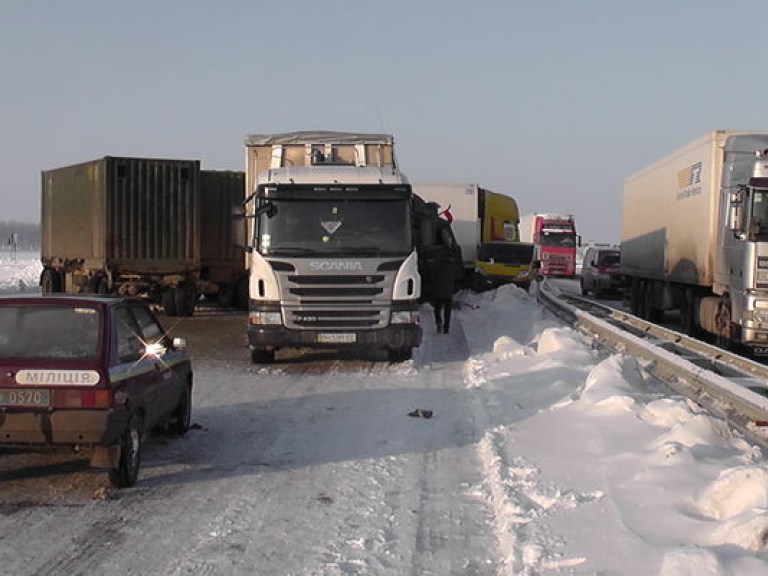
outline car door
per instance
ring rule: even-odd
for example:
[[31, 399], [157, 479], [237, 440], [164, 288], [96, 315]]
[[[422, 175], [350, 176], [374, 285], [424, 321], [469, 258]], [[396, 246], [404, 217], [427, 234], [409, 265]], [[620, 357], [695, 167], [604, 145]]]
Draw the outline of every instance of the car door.
[[158, 411], [165, 415], [170, 413], [177, 407], [186, 380], [176, 371], [179, 367], [178, 363], [174, 362], [174, 353], [171, 342], [160, 325], [145, 305], [140, 303], [134, 303], [130, 308], [141, 331], [143, 342], [154, 351], [150, 354], [146, 354], [146, 359], [154, 363], [154, 368], [157, 381], [156, 383]]
[[158, 401], [160, 379], [158, 375], [155, 361], [143, 353], [145, 347], [142, 334], [136, 319], [127, 305], [119, 305], [114, 310], [114, 320], [116, 336], [118, 363], [115, 371], [120, 375], [121, 389], [128, 393], [134, 405], [143, 407], [145, 414], [145, 427], [153, 427], [162, 415]]

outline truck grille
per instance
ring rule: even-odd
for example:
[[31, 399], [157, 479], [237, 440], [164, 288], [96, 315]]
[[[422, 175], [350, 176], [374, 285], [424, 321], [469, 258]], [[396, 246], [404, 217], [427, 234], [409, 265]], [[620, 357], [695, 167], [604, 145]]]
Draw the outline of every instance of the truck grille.
[[279, 270], [273, 265], [281, 287], [284, 320], [287, 328], [338, 331], [366, 330], [386, 327], [389, 323], [390, 305], [389, 299], [396, 271], [379, 271], [375, 273], [349, 274], [333, 274], [317, 275]]

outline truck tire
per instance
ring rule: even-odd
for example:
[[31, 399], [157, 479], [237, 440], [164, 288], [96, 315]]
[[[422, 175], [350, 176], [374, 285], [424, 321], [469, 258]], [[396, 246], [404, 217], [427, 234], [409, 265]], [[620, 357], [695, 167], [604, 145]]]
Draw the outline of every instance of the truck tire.
[[249, 306], [249, 277], [246, 275], [242, 275], [237, 281], [235, 285], [233, 298], [235, 307], [241, 310], [247, 311]]
[[270, 349], [256, 348], [251, 350], [251, 362], [255, 364], [269, 364], [274, 362], [275, 356], [275, 349]]
[[181, 316], [190, 317], [194, 315], [195, 306], [197, 299], [197, 292], [193, 283], [187, 282], [181, 282], [173, 290], [175, 302], [175, 307], [177, 315]]
[[46, 267], [41, 274], [40, 283], [41, 289], [43, 293], [58, 293], [63, 291], [63, 283], [61, 274], [56, 271]]
[[86, 289], [88, 293], [93, 294], [100, 294], [104, 295], [109, 294], [109, 290], [108, 283], [105, 277], [97, 274], [89, 278]]
[[412, 358], [412, 348], [408, 346], [404, 347], [394, 348], [388, 350], [388, 357], [390, 362], [394, 363], [398, 363], [407, 361]]
[[175, 293], [175, 289], [170, 288], [163, 290], [161, 295], [162, 305], [165, 311], [168, 316], [177, 316], [176, 302]]
[[130, 418], [128, 424], [119, 441], [120, 449], [120, 456], [117, 468], [110, 469], [108, 473], [110, 482], [114, 486], [120, 488], [132, 487], [137, 481], [141, 464], [142, 428], [141, 418], [137, 414], [133, 414]]

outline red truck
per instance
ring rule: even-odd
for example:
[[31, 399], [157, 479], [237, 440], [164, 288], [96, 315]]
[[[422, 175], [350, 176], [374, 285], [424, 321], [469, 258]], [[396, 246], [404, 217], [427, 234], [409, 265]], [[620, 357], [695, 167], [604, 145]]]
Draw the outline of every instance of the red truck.
[[520, 222], [520, 233], [521, 241], [532, 242], [536, 245], [541, 266], [540, 273], [545, 276], [574, 277], [576, 272], [576, 249], [581, 243], [581, 238], [576, 232], [574, 216], [570, 214], [537, 213], [522, 216]]

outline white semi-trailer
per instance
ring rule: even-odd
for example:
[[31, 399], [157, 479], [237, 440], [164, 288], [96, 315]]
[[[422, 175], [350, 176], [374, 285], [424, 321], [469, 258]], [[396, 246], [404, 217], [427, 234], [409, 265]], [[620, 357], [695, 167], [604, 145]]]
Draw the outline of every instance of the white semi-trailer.
[[757, 355], [768, 354], [768, 156], [768, 133], [725, 131], [714, 131], [656, 162], [625, 180], [622, 213], [621, 252], [622, 271], [631, 282], [631, 309], [634, 314], [655, 321], [667, 310], [679, 310], [684, 332], [694, 334], [701, 330], [712, 335], [721, 346], [746, 345]]

